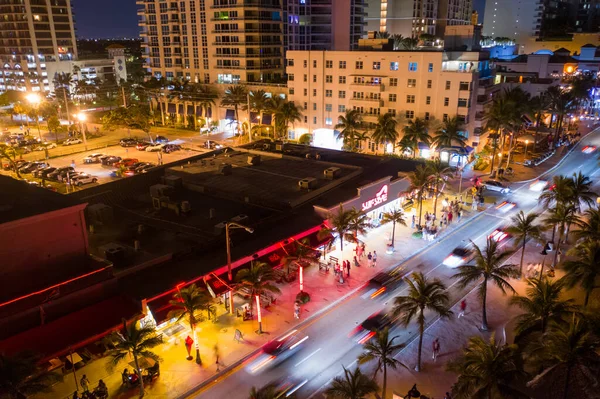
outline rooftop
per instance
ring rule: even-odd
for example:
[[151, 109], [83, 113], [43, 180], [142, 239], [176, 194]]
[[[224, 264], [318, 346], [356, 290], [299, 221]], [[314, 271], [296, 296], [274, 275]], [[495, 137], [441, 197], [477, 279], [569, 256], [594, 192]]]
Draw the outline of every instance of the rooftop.
[[79, 205], [83, 205], [83, 203], [73, 197], [67, 196], [38, 187], [14, 179], [6, 176], [0, 176], [0, 217], [0, 224], [59, 210]]

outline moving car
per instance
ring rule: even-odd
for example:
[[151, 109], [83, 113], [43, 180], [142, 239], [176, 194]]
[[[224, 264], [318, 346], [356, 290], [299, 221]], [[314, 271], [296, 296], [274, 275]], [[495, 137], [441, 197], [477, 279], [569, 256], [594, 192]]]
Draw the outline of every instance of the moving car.
[[73, 177], [72, 180], [72, 184], [76, 186], [81, 186], [85, 184], [87, 184], [96, 183], [98, 179], [97, 178], [97, 177], [92, 175], [86, 174], [80, 174], [78, 175]]
[[443, 264], [448, 267], [453, 268], [463, 265], [467, 262], [472, 259], [473, 255], [473, 251], [469, 248], [463, 247], [457, 247], [444, 259]]
[[399, 266], [390, 271], [379, 273], [369, 280], [366, 286], [366, 293], [361, 297], [365, 298], [367, 297], [373, 299], [380, 296], [394, 291], [402, 282], [404, 275], [404, 269]]
[[273, 383], [276, 388], [276, 394], [275, 399], [280, 399], [292, 397], [294, 394], [308, 382], [308, 379], [304, 379], [293, 376], [288, 376], [277, 380]]
[[137, 143], [136, 148], [136, 149], [140, 151], [144, 151], [148, 146], [152, 145], [152, 143], [141, 141]]
[[119, 144], [123, 147], [132, 147], [137, 145], [138, 144], [137, 140], [130, 138], [124, 138], [119, 141]]
[[596, 151], [597, 147], [592, 145], [590, 146], [587, 145], [582, 148], [582, 152], [586, 154], [590, 154]]
[[162, 151], [165, 153], [169, 153], [181, 150], [181, 146], [180, 145], [172, 144], [166, 144], [162, 147]]
[[101, 157], [105, 156], [104, 155], [100, 153], [93, 153], [84, 158], [83, 161], [85, 163], [97, 163], [101, 162]]
[[292, 356], [300, 350], [302, 345], [309, 337], [301, 335], [297, 330], [293, 330], [281, 338], [266, 343], [257, 357], [249, 364], [248, 369], [253, 374], [277, 365]]
[[496, 210], [497, 210], [502, 213], [506, 213], [516, 207], [516, 203], [508, 201], [504, 201], [502, 202], [496, 206]]
[[505, 231], [505, 228], [501, 227], [500, 227], [496, 229], [487, 237], [497, 242], [500, 242], [507, 238], [511, 238], [511, 235]]
[[164, 145], [165, 144], [156, 143], [158, 144], [152, 144], [146, 147], [145, 150], [146, 152], [150, 152], [161, 151]]
[[384, 313], [379, 312], [370, 316], [365, 320], [350, 333], [350, 336], [358, 343], [362, 345], [367, 342], [373, 337], [375, 336], [378, 331], [382, 331], [392, 323], [392, 318], [388, 315]]
[[548, 183], [547, 181], [540, 179], [538, 179], [536, 180], [530, 184], [529, 189], [532, 191], [538, 192], [542, 191], [547, 187]]
[[483, 183], [483, 188], [487, 190], [499, 192], [503, 194], [507, 194], [511, 191], [509, 187], [503, 183], [499, 181], [495, 180], [488, 180]]
[[78, 144], [82, 143], [82, 140], [78, 138], [70, 138], [66, 140], [63, 143], [64, 146], [75, 145], [73, 144]]

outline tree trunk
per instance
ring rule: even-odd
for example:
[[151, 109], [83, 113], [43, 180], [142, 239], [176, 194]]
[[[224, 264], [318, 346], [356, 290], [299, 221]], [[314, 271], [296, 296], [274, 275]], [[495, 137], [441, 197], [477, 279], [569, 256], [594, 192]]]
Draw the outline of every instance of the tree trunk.
[[512, 150], [512, 146], [513, 136], [517, 133], [513, 133], [513, 134], [511, 134], [509, 143], [509, 147], [507, 155], [507, 159], [506, 168], [508, 169], [510, 161], [510, 157]]
[[387, 376], [387, 367], [385, 363], [384, 362], [383, 369], [383, 380], [382, 395], [382, 399], [385, 399], [386, 395]]
[[493, 152], [492, 156], [490, 174], [492, 174], [494, 170], [494, 168], [495, 158], [497, 150], [497, 141], [498, 137], [497, 137], [500, 133], [500, 129], [498, 129], [496, 135], [494, 139], [493, 148]]
[[395, 237], [395, 226], [396, 222], [394, 221], [393, 220], [393, 225], [392, 238], [391, 242], [392, 248], [394, 247]]
[[[420, 372], [421, 366], [420, 368], [421, 363], [422, 349], [424, 330], [424, 325], [420, 323], [419, 328], [419, 336], [418, 355], [417, 364], [415, 368], [416, 372]], [[421, 310], [421, 317], [423, 313], [423, 310]]]
[[586, 293], [584, 301], [584, 308], [588, 308], [587, 307], [589, 301], [589, 299], [591, 292], [592, 291], [586, 291]]
[[557, 265], [557, 262], [558, 254], [560, 250], [560, 246], [562, 238], [562, 232], [559, 232], [559, 236], [555, 250], [554, 258], [553, 261], [552, 266], [553, 270]]
[[520, 276], [522, 279], [523, 271], [522, 273], [523, 267], [523, 262], [525, 250], [526, 242], [526, 234], [523, 238], [523, 242], [522, 251], [520, 262]]
[[433, 212], [435, 218], [437, 214], [437, 204], [438, 200], [439, 182], [436, 182], [435, 188], [434, 191], [434, 208]]
[[488, 331], [487, 314], [486, 308], [487, 292], [487, 277], [486, 279], [485, 277], [483, 282], [484, 286], [482, 297], [482, 321], [481, 330], [484, 331]]
[[539, 129], [541, 121], [541, 113], [538, 113], [537, 119], [536, 122], [536, 129], [534, 135], [534, 139], [533, 148], [532, 152], [535, 153], [536, 149], [538, 133], [539, 133]]
[[136, 368], [136, 374], [138, 374], [139, 383], [140, 387], [140, 393], [139, 397], [142, 398], [144, 395], [144, 389], [143, 378], [142, 373], [140, 369], [137, 355], [133, 352], [135, 366]]
[[568, 393], [572, 367], [573, 366], [569, 365], [567, 367], [567, 371], [565, 379], [564, 391], [563, 395], [563, 399], [568, 399], [569, 397]]
[[422, 199], [422, 194], [421, 192], [418, 196], [419, 203], [420, 207], [419, 214], [419, 226], [421, 226], [422, 214], [422, 203], [423, 197]]

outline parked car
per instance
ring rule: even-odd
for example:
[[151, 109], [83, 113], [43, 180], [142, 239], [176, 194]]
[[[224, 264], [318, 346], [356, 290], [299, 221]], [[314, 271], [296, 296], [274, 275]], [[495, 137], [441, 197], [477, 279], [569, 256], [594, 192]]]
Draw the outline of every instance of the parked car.
[[101, 157], [105, 156], [104, 155], [100, 153], [94, 153], [85, 157], [83, 160], [84, 163], [96, 163], [101, 162]]
[[57, 169], [55, 167], [47, 166], [43, 168], [39, 168], [33, 172], [33, 176], [39, 178], [44, 178], [50, 173]]
[[43, 151], [47, 149], [48, 150], [52, 149], [57, 148], [57, 144], [55, 143], [49, 143], [45, 142], [47, 143], [42, 143], [39, 145], [33, 148], [34, 151]]
[[172, 144], [166, 144], [162, 147], [162, 151], [165, 153], [169, 153], [181, 150], [181, 146], [180, 145]]
[[146, 147], [145, 150], [147, 152], [152, 152], [161, 151], [164, 145], [165, 144], [156, 143], [158, 144], [153, 144]]
[[122, 147], [132, 147], [137, 145], [137, 140], [130, 138], [123, 138], [125, 139], [121, 139], [119, 143]]
[[117, 168], [123, 166], [128, 167], [133, 165], [139, 162], [139, 160], [135, 158], [125, 158], [117, 162], [112, 165]]
[[28, 168], [32, 163], [33, 162], [24, 162], [16, 166], [20, 173], [24, 168]]
[[81, 186], [85, 184], [97, 183], [98, 180], [96, 176], [91, 175], [87, 174], [80, 174], [78, 175], [73, 177], [72, 180], [72, 184], [76, 186]]
[[169, 142], [169, 141], [165, 136], [157, 135], [155, 139], [155, 143], [165, 144]]
[[487, 190], [499, 192], [503, 194], [507, 194], [511, 191], [509, 187], [503, 183], [499, 181], [495, 180], [488, 180], [483, 183], [483, 188]]
[[66, 140], [63, 143], [64, 146], [75, 145], [73, 144], [78, 144], [82, 143], [82, 140], [78, 138], [70, 138]]
[[114, 166], [114, 164], [119, 162], [123, 159], [121, 157], [117, 156], [105, 156], [107, 157], [102, 157], [101, 161], [102, 165], [113, 166]]
[[19, 171], [22, 173], [32, 173], [39, 169], [42, 169], [49, 166], [49, 164], [44, 162], [32, 162], [27, 168], [23, 168]]
[[135, 169], [135, 172], [136, 174], [141, 173], [145, 173], [149, 170], [155, 167], [156, 165], [152, 163], [144, 163], [143, 165], [139, 166]]
[[143, 151], [148, 147], [152, 145], [152, 143], [147, 142], [143, 141], [139, 141], [136, 146], [137, 150], [142, 151]]
[[52, 172], [48, 174], [48, 178], [51, 180], [61, 181], [62, 177], [61, 175], [70, 171], [74, 171], [74, 168], [70, 166], [66, 167], [63, 167], [59, 168]]

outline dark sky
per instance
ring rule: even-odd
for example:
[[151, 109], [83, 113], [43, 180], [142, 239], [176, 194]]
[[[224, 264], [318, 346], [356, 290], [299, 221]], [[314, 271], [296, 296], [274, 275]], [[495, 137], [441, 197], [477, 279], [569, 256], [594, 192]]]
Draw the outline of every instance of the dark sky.
[[[75, 13], [77, 33], [78, 37], [85, 38], [133, 37], [139, 36], [139, 28], [137, 25], [137, 16], [136, 12], [137, 6], [134, 0], [73, 0]], [[483, 22], [483, 13], [485, 0], [474, 0], [473, 5], [474, 9], [479, 12], [479, 22]]]

